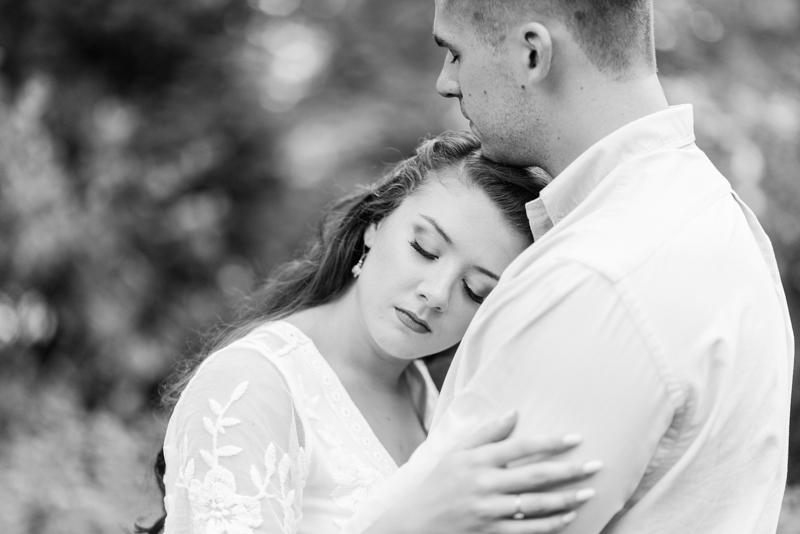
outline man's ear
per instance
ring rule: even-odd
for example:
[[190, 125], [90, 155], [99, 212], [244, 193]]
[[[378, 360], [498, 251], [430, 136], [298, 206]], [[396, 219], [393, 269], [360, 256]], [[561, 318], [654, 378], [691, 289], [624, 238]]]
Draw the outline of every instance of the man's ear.
[[373, 246], [378, 227], [380, 224], [380, 222], [376, 223], [370, 223], [364, 233], [364, 245], [368, 248], [372, 248]]
[[526, 71], [526, 77], [529, 84], [535, 84], [544, 80], [550, 72], [553, 53], [553, 46], [551, 34], [545, 26], [537, 22], [529, 22], [518, 28], [518, 41], [522, 45], [518, 48], [523, 57], [519, 58], [523, 61]]

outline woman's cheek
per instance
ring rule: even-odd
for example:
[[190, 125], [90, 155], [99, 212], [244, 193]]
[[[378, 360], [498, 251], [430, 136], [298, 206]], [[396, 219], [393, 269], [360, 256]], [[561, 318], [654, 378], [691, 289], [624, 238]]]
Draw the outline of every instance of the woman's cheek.
[[458, 310], [458, 313], [453, 314], [450, 321], [452, 321], [447, 330], [449, 346], [458, 342], [462, 339], [469, 325], [471, 318], [474, 314], [470, 313], [465, 310]]

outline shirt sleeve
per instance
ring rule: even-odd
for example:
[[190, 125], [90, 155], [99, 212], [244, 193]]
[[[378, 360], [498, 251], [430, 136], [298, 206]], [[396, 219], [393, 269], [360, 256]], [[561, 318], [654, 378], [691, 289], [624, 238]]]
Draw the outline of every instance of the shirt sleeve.
[[[575, 262], [560, 262], [545, 267], [533, 265], [519, 275], [500, 284], [471, 325], [443, 387], [441, 405], [428, 439], [377, 497], [371, 508], [381, 511], [390, 508], [392, 500], [415, 488], [440, 458], [458, 444], [479, 425], [495, 419], [514, 408], [520, 415], [515, 434], [548, 435], [578, 433], [585, 437], [582, 445], [564, 457], [579, 460], [601, 459], [606, 465], [599, 475], [574, 487], [594, 487], [598, 495], [581, 508], [577, 519], [563, 533], [598, 534], [627, 504], [642, 480], [675, 413], [676, 394], [653, 333], [635, 308], [634, 300], [619, 285]], [[348, 533], [362, 532], [380, 515], [364, 507], [348, 526]]]
[[265, 356], [251, 349], [238, 347], [225, 349], [213, 355], [200, 368], [184, 391], [171, 417], [168, 433], [172, 431], [174, 450], [165, 449], [167, 472], [165, 477], [167, 518], [164, 534], [179, 534], [195, 532], [266, 533], [294, 534], [301, 517], [303, 490], [307, 473], [307, 464], [303, 430], [294, 399], [283, 371]]

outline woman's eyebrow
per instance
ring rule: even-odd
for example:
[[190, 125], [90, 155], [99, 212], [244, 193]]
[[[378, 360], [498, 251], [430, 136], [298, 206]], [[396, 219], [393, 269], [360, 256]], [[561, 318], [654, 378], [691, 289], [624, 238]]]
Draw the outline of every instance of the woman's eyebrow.
[[[437, 223], [434, 219], [428, 216], [419, 213], [420, 216], [432, 225], [435, 229], [443, 238], [448, 244], [452, 245], [453, 243], [451, 239], [447, 234]], [[499, 282], [500, 276], [489, 270], [479, 266], [475, 266], [475, 269], [489, 277]]]
[[500, 277], [496, 274], [489, 270], [479, 266], [474, 267], [482, 273], [497, 281], [499, 281]]
[[447, 234], [437, 223], [433, 218], [427, 216], [420, 213], [419, 215], [433, 226], [448, 244], [452, 245], [453, 243], [451, 238]]

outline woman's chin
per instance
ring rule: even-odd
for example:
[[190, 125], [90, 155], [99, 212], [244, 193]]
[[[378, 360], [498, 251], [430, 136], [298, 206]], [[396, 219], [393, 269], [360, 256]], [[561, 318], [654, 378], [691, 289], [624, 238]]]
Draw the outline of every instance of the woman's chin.
[[383, 353], [389, 357], [397, 360], [408, 361], [412, 361], [438, 352], [436, 347], [423, 343], [414, 343], [408, 336], [398, 335], [387, 335], [378, 340], [378, 346]]

